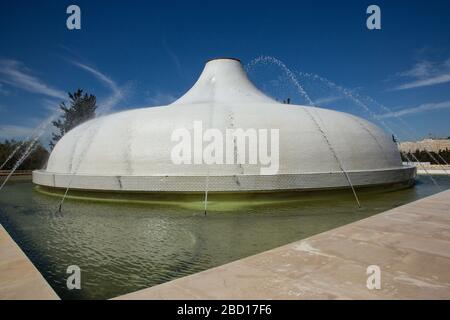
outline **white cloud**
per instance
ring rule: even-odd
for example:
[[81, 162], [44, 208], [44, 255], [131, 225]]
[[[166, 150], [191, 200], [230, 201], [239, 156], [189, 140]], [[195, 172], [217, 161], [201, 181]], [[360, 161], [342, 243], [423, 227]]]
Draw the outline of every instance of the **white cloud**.
[[29, 92], [40, 94], [56, 98], [63, 99], [65, 98], [66, 94], [62, 91], [52, 87], [46, 84], [40, 79], [30, 74], [30, 72], [21, 62], [14, 60], [9, 60], [1, 59], [0, 62], [0, 81], [7, 84]]
[[114, 90], [110, 96], [106, 98], [101, 100], [99, 103], [100, 106], [99, 113], [104, 114], [105, 114], [111, 111], [111, 109], [115, 107], [118, 103], [124, 99], [125, 94], [125, 90], [123, 89], [118, 89], [120, 90], [115, 91]]
[[[39, 102], [47, 112], [46, 117], [26, 117], [23, 124], [10, 124], [0, 125], [0, 141], [7, 139], [14, 139], [18, 140], [29, 139], [38, 135], [45, 148], [51, 139], [51, 134], [55, 128], [50, 123], [62, 112], [58, 107], [61, 101], [58, 99], [44, 98]], [[0, 112], [2, 108], [0, 104]]]
[[402, 90], [428, 86], [450, 82], [450, 73], [448, 74], [444, 74], [437, 76], [421, 80], [418, 80], [407, 83], [398, 86], [393, 90]]
[[442, 101], [444, 102], [432, 103], [427, 103], [416, 107], [399, 110], [400, 111], [391, 112], [384, 114], [378, 116], [379, 119], [386, 118], [398, 117], [402, 116], [422, 113], [430, 111], [446, 109], [450, 109], [450, 101]]
[[415, 64], [411, 69], [397, 74], [397, 75], [401, 77], [408, 78], [410, 81], [397, 86], [391, 90], [405, 90], [415, 88], [431, 86], [450, 82], [450, 57], [446, 60], [438, 63], [434, 62], [426, 61], [421, 61]]
[[9, 139], [17, 139], [24, 138], [30, 136], [34, 129], [26, 126], [14, 125], [0, 125], [0, 140]]
[[177, 100], [177, 97], [169, 93], [166, 93], [159, 91], [151, 95], [147, 92], [148, 96], [148, 98], [146, 99], [151, 106], [158, 106], [167, 105]]
[[59, 113], [59, 106], [62, 101], [61, 100], [57, 100], [44, 98], [45, 99], [41, 99], [41, 104], [44, 108], [47, 111], [51, 113], [52, 112], [58, 111]]
[[398, 74], [399, 76], [408, 77], [413, 77], [417, 78], [424, 77], [428, 77], [432, 73], [434, 66], [432, 62], [428, 61], [421, 61], [417, 63], [409, 70], [405, 71]]
[[312, 102], [314, 102], [314, 105], [319, 105], [317, 106], [323, 105], [330, 104], [328, 103], [334, 102], [338, 100], [342, 99], [342, 96], [326, 96], [328, 97], [324, 97], [316, 99]]
[[6, 96], [10, 94], [10, 92], [6, 89], [5, 88], [3, 84], [1, 82], [0, 85], [0, 94]]
[[180, 60], [173, 50], [168, 45], [165, 37], [163, 37], [162, 43], [163, 41], [163, 46], [168, 55], [173, 62], [177, 70], [180, 77], [184, 79], [184, 75], [183, 70], [181, 65]]
[[[50, 113], [46, 119], [27, 118], [28, 125], [20, 125], [12, 124], [0, 125], [0, 140], [7, 139], [23, 139], [36, 134], [37, 130], [40, 130], [41, 140], [46, 145], [51, 138], [51, 133], [54, 129], [51, 125], [51, 120], [55, 118], [60, 112], [59, 105], [62, 100], [66, 100], [66, 94], [59, 90], [51, 87], [43, 83], [43, 81], [31, 75], [29, 70], [23, 66], [20, 62], [13, 60], [0, 60], [0, 75], [7, 76], [0, 79], [2, 82], [30, 92], [39, 93], [49, 97], [41, 99], [42, 107]], [[99, 101], [99, 113], [106, 113], [126, 96], [126, 88], [119, 87], [116, 82], [95, 68], [86, 65], [75, 61], [69, 61], [73, 64], [91, 74], [108, 88], [111, 90], [112, 94]]]
[[100, 108], [99, 113], [107, 113], [113, 108], [121, 101], [125, 98], [126, 92], [126, 88], [119, 87], [115, 81], [98, 70], [92, 67], [82, 63], [72, 60], [68, 60], [73, 64], [78, 67], [90, 73], [111, 90], [112, 94], [101, 101], [99, 103]]
[[96, 78], [102, 82], [108, 87], [112, 89], [113, 91], [118, 89], [118, 87], [116, 83], [110, 78], [104, 74], [97, 70], [92, 67], [86, 65], [72, 60], [69, 60], [71, 63], [90, 73], [96, 77]]

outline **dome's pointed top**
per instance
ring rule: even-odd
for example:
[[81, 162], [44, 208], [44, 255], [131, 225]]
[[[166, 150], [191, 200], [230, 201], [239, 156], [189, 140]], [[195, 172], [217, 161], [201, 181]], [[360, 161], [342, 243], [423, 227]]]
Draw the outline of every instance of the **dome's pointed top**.
[[233, 58], [219, 58], [210, 60], [206, 64], [202, 73], [197, 81], [191, 89], [180, 98], [172, 104], [218, 103], [276, 103], [276, 101], [270, 98], [256, 88], [249, 80], [241, 64], [240, 60]]

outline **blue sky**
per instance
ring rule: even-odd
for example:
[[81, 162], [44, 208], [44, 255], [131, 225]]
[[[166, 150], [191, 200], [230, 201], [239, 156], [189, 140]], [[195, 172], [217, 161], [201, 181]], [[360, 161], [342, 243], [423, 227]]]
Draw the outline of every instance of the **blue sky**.
[[[165, 104], [172, 101], [192, 86], [201, 71], [206, 60], [215, 57], [238, 57], [246, 65], [259, 56], [275, 57], [290, 68], [316, 104], [324, 107], [353, 113], [376, 123], [397, 134], [401, 140], [411, 140], [429, 136], [450, 136], [450, 1], [269, 1], [89, 1], [0, 1], [0, 139], [24, 137], [53, 113], [68, 91], [81, 88], [96, 95], [102, 111], [111, 112], [132, 108]], [[306, 103], [282, 69], [271, 63], [259, 63], [249, 69], [249, 76], [262, 90], [278, 99], [291, 98], [297, 105]], [[366, 27], [366, 9], [372, 3], [381, 7], [382, 30], [369, 31]], [[67, 30], [66, 25], [66, 7], [75, 3], [81, 7], [81, 30]], [[344, 88], [345, 92], [315, 78], [311, 75], [319, 75]], [[369, 112], [354, 100], [348, 98], [349, 93], [369, 108]]]

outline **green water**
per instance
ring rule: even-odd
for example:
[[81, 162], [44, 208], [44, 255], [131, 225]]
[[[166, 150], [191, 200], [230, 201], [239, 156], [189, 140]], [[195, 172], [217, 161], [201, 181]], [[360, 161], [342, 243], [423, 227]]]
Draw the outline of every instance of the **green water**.
[[[427, 176], [419, 176], [415, 187], [391, 192], [377, 191], [358, 191], [362, 207], [358, 209], [350, 191], [290, 195], [284, 203], [279, 195], [273, 200], [269, 194], [266, 199], [248, 199], [223, 203], [218, 199], [211, 202], [212, 210], [205, 216], [202, 210], [201, 202], [173, 201], [172, 205], [128, 203], [111, 203], [66, 199], [61, 213], [56, 212], [60, 198], [37, 192], [30, 181], [11, 181], [0, 193], [0, 221], [62, 299], [100, 299], [109, 298], [158, 284], [245, 257], [349, 223], [440, 191]], [[66, 268], [74, 264], [81, 268], [81, 290], [68, 290], [66, 286]], [[442, 189], [450, 188], [450, 176], [434, 176]]]

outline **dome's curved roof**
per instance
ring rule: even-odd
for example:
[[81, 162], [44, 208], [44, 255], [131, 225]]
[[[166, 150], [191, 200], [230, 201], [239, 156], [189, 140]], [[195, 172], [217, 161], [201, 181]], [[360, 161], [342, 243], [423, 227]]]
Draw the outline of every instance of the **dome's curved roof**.
[[212, 127], [224, 131], [229, 128], [279, 129], [279, 174], [302, 174], [339, 172], [343, 169], [347, 171], [371, 171], [397, 169], [402, 167], [399, 151], [391, 136], [370, 122], [349, 114], [315, 107], [281, 104], [261, 93], [248, 79], [239, 61], [232, 59], [217, 59], [207, 63], [199, 79], [186, 94], [169, 106], [154, 107], [125, 111], [91, 120], [68, 132], [56, 145], [50, 156], [46, 173], [105, 176], [224, 176], [257, 175], [261, 172], [259, 165], [184, 165], [172, 164], [171, 151], [175, 143], [171, 139], [172, 132], [179, 128], [192, 129], [194, 121], [202, 121], [205, 129]]

